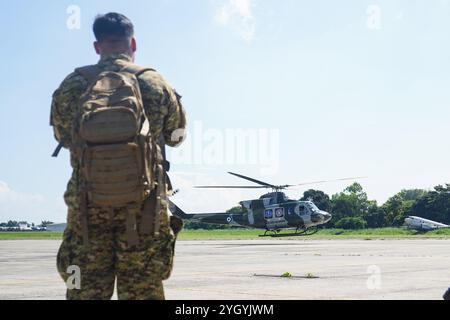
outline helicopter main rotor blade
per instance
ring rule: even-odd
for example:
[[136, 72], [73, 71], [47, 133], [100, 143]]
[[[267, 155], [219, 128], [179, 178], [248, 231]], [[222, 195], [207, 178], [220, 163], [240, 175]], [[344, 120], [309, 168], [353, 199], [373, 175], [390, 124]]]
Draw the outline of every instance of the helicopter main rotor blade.
[[297, 184], [291, 185], [285, 185], [277, 186], [258, 180], [242, 175], [231, 172], [227, 172], [230, 174], [238, 177], [255, 183], [261, 186], [231, 186], [227, 185], [217, 186], [195, 186], [195, 188], [208, 189], [263, 189], [270, 188], [276, 190], [282, 190], [288, 188], [307, 185], [319, 184], [328, 182], [339, 181], [351, 180], [367, 178], [368, 177], [358, 177], [344, 178], [331, 180], [327, 180], [315, 181]]
[[195, 188], [208, 189], [264, 189], [269, 187], [261, 186], [195, 186]]
[[261, 181], [255, 179], [242, 175], [230, 172], [227, 172], [230, 174], [246, 180], [253, 182], [266, 187], [270, 188], [277, 189], [278, 187], [274, 185]]
[[289, 188], [290, 187], [302, 186], [306, 185], [319, 184], [328, 182], [341, 181], [352, 180], [359, 179], [363, 179], [368, 177], [353, 177], [351, 178], [345, 178], [330, 180], [326, 180], [309, 182], [292, 185], [286, 185], [285, 187]]

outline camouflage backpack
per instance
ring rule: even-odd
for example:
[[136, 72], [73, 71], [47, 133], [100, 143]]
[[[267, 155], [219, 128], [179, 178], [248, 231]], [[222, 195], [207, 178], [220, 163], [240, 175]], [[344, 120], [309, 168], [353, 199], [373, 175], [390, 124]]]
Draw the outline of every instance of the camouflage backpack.
[[[89, 66], [77, 69], [76, 72], [82, 75], [89, 83], [88, 90], [80, 97], [80, 104], [73, 125], [72, 140], [75, 146], [74, 151], [79, 164], [80, 188], [80, 201], [83, 218], [82, 222], [83, 232], [87, 244], [87, 206], [110, 208], [121, 208], [143, 203], [148, 198], [155, 185], [155, 173], [158, 169], [159, 162], [156, 142], [151, 135], [143, 104], [137, 76], [148, 70], [153, 70], [130, 64], [123, 67], [119, 72], [107, 71], [102, 72], [97, 66]], [[135, 229], [130, 230], [130, 236], [136, 240], [136, 236], [131, 231], [136, 231], [136, 223], [135, 219], [127, 223], [127, 229]], [[152, 208], [153, 213], [157, 208]]]

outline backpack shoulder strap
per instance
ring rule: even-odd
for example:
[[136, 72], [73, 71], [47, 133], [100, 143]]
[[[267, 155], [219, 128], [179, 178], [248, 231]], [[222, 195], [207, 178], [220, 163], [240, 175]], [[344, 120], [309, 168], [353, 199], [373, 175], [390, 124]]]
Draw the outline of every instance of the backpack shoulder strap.
[[[93, 82], [101, 72], [100, 68], [98, 66], [94, 65], [90, 65], [88, 66], [81, 67], [75, 69], [75, 73], [79, 74], [80, 75], [87, 80], [89, 84]], [[60, 152], [64, 145], [63, 142], [60, 142], [51, 156], [56, 158]]]
[[126, 72], [134, 75], [137, 77], [147, 71], [155, 71], [154, 69], [146, 67], [142, 67], [132, 63], [126, 65], [119, 71], [122, 72]]
[[92, 83], [98, 76], [102, 71], [101, 70], [97, 65], [88, 65], [90, 66], [86, 66], [75, 69], [75, 72], [82, 76], [83, 77], [90, 83]]

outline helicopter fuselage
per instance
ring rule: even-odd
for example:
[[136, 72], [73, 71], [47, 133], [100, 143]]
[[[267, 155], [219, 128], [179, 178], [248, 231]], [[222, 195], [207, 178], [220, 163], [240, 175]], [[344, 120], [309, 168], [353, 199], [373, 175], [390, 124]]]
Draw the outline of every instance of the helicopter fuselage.
[[284, 194], [280, 192], [275, 192], [263, 196], [259, 199], [239, 202], [242, 208], [242, 213], [210, 213], [188, 214], [185, 213], [171, 202], [170, 208], [173, 214], [183, 219], [215, 224], [223, 224], [238, 227], [248, 227], [262, 229], [269, 231], [276, 231], [284, 229], [306, 229], [324, 224], [331, 220], [331, 214], [317, 208], [312, 201], [297, 201], [286, 198]]
[[[207, 189], [271, 189], [273, 192], [265, 194], [258, 199], [243, 201], [239, 202], [243, 211], [239, 213], [209, 213], [187, 214], [169, 200], [169, 208], [172, 213], [182, 219], [187, 220], [192, 220], [206, 223], [228, 225], [239, 227], [249, 227], [262, 229], [266, 230], [264, 237], [268, 232], [274, 234], [271, 236], [277, 236], [280, 230], [287, 229], [295, 229], [295, 235], [308, 235], [312, 234], [318, 230], [317, 226], [323, 225], [332, 219], [331, 214], [318, 208], [312, 201], [298, 201], [290, 199], [281, 191], [293, 187], [328, 182], [326, 181], [319, 181], [290, 185], [276, 185], [262, 181], [246, 176], [228, 171], [229, 174], [256, 184], [251, 186], [232, 186], [228, 185], [214, 186], [196, 186], [196, 188]], [[350, 180], [358, 178], [344, 178], [339, 180]]]

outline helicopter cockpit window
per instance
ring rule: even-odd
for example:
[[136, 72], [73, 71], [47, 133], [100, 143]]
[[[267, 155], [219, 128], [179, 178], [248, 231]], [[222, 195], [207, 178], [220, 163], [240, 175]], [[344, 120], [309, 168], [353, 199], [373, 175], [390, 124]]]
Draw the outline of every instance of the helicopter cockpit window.
[[265, 215], [265, 219], [269, 219], [273, 218], [273, 210], [271, 209], [266, 209], [265, 212], [264, 217]]
[[312, 202], [308, 202], [307, 205], [311, 211], [320, 211], [317, 206], [313, 203]]
[[304, 205], [299, 205], [298, 209], [299, 207], [299, 212], [302, 213], [306, 210], [305, 209]]

